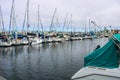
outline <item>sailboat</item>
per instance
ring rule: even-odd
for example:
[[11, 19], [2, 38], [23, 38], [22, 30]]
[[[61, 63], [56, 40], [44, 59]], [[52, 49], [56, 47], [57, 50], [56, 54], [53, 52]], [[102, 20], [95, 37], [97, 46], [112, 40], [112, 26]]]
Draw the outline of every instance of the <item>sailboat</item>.
[[16, 46], [28, 44], [27, 40], [26, 42], [22, 34], [20, 34], [17, 30], [17, 26], [15, 14], [14, 1], [15, 0], [12, 0], [11, 14], [10, 17], [9, 32], [9, 34], [12, 35], [13, 38], [11, 40], [13, 46]]
[[58, 36], [59, 34], [56, 30], [55, 26], [56, 26], [59, 27], [58, 26], [58, 18], [56, 18], [57, 23], [56, 21], [56, 23], [57, 25], [55, 25], [54, 18], [55, 20], [55, 16], [57, 12], [57, 8], [55, 8], [54, 13], [52, 18], [51, 23], [49, 30], [50, 34], [49, 32], [49, 41], [54, 42], [61, 42], [63, 40]]
[[[11, 42], [9, 39], [8, 35], [6, 33], [4, 28], [3, 15], [2, 15], [2, 9], [1, 9], [1, 5], [0, 5], [0, 27], [2, 28], [0, 33], [0, 47], [8, 47], [11, 46], [12, 43]], [[2, 27], [3, 27], [3, 28]]]
[[28, 44], [28, 42], [27, 38], [24, 37], [22, 33], [14, 32], [14, 39], [12, 39], [12, 44], [13, 46], [26, 45]]
[[62, 40], [69, 41], [71, 37], [70, 36], [69, 34], [68, 36], [68, 28], [66, 27], [68, 27], [70, 22], [68, 22], [68, 14], [66, 14], [64, 21], [63, 27], [62, 31], [65, 31], [63, 33], [63, 37], [64, 39]]
[[32, 39], [31, 45], [39, 44], [43, 42], [43, 40], [38, 37], [36, 37]]
[[120, 48], [120, 34], [114, 34], [104, 46], [95, 50], [84, 58], [84, 67], [78, 71], [78, 72], [73, 75], [71, 79], [74, 80], [120, 80], [120, 69], [119, 62], [120, 56], [120, 52], [118, 52]]
[[39, 4], [38, 6], [38, 30], [36, 35], [32, 40], [31, 45], [38, 44], [42, 43], [43, 41], [43, 39], [39, 37], [39, 31], [40, 33], [39, 26], [40, 17], [39, 10]]

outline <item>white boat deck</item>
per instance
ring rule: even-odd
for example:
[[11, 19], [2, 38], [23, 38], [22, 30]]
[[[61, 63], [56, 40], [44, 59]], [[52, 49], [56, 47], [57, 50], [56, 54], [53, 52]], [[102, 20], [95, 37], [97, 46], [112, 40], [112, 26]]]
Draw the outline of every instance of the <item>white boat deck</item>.
[[76, 73], [71, 79], [74, 80], [120, 80], [120, 68], [112, 69], [105, 68], [93, 67], [85, 67], [83, 68]]

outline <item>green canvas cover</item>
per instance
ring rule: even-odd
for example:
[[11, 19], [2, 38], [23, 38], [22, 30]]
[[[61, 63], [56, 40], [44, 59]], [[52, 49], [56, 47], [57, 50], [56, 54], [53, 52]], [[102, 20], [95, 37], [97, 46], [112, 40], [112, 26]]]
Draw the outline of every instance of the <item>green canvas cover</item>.
[[119, 46], [120, 41], [119, 43], [120, 38], [120, 34], [114, 34], [104, 46], [96, 50], [95, 50], [87, 56], [84, 58], [84, 66], [93, 66], [97, 67], [110, 68], [118, 68], [119, 67], [118, 58], [119, 60], [119, 55], [117, 54], [119, 54], [118, 50], [119, 48], [115, 45], [118, 44]]

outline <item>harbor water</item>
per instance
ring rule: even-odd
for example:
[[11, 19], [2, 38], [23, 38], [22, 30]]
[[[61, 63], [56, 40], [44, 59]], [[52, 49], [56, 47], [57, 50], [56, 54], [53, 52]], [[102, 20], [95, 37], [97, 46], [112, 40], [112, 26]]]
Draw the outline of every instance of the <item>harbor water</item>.
[[83, 67], [84, 63], [84, 57], [95, 49], [97, 45], [100, 45], [102, 47], [108, 40], [108, 38], [100, 38], [98, 39], [94, 39], [92, 40], [88, 39], [84, 40], [68, 41], [63, 42], [49, 43], [36, 45], [28, 46], [30, 45], [21, 46], [3, 47], [0, 48], [0, 75], [4, 77], [8, 80], [70, 80], [70, 79], [77, 71]]

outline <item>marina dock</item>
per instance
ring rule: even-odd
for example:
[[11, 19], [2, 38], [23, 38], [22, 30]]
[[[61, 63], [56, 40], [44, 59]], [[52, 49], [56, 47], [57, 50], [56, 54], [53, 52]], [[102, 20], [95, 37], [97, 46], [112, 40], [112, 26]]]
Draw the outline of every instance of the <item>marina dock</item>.
[[1, 76], [0, 75], [0, 80], [8, 80], [6, 79]]

